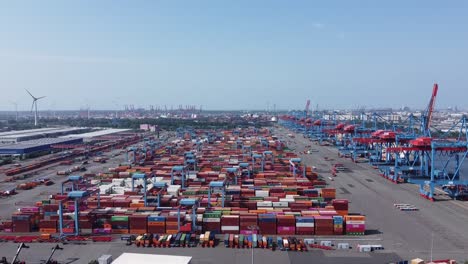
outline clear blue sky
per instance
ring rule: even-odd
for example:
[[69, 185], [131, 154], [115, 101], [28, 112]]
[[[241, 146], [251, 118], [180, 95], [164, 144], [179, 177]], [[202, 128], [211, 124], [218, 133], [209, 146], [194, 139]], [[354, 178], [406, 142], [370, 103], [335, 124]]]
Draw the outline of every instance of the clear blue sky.
[[204, 109], [265, 109], [268, 103], [282, 109], [303, 108], [308, 97], [321, 108], [354, 108], [358, 106], [377, 107], [381, 106], [398, 107], [405, 105], [422, 108], [428, 103], [433, 82], [437, 81], [440, 85], [437, 107], [458, 106], [468, 109], [468, 1], [374, 1], [278, 1], [273, 0], [151, 1], [46, 1], [15, 1], [0, 2], [0, 110], [8, 110], [13, 108], [9, 101], [18, 101], [20, 109], [30, 109], [30, 99], [23, 88], [27, 88], [37, 96], [48, 95], [39, 105], [39, 109], [77, 109], [88, 104], [95, 109], [107, 109], [126, 104], [138, 106], [191, 104], [202, 105]]

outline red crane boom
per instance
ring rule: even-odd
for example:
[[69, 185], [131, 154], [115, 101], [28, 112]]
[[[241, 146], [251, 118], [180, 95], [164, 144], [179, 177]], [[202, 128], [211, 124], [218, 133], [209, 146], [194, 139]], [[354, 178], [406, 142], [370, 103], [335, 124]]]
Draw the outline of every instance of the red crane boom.
[[432, 118], [433, 110], [434, 110], [435, 102], [438, 90], [438, 85], [436, 82], [433, 87], [432, 95], [427, 109], [426, 120], [424, 129], [427, 131], [429, 130]]

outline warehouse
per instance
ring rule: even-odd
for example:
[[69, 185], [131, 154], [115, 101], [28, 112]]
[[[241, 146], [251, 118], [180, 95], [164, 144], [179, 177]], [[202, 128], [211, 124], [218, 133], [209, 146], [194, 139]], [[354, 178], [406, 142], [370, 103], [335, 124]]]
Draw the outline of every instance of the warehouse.
[[45, 152], [50, 151], [52, 145], [59, 144], [78, 144], [84, 141], [80, 138], [71, 138], [67, 139], [63, 138], [44, 138], [38, 139], [33, 140], [23, 141], [13, 144], [0, 144], [0, 156], [30, 156], [36, 153]]
[[35, 129], [16, 131], [12, 131], [0, 133], [0, 143], [6, 143], [4, 144], [12, 143], [16, 143], [35, 139], [56, 137], [65, 135], [73, 133], [82, 133], [87, 132], [91, 129], [88, 128], [76, 127], [61, 127], [57, 128], [47, 128]]
[[86, 142], [92, 141], [96, 138], [102, 136], [106, 136], [123, 132], [127, 132], [131, 130], [129, 129], [99, 129], [101, 130], [96, 130], [91, 132], [79, 134], [71, 134], [59, 137], [62, 138], [80, 138], [84, 140]]

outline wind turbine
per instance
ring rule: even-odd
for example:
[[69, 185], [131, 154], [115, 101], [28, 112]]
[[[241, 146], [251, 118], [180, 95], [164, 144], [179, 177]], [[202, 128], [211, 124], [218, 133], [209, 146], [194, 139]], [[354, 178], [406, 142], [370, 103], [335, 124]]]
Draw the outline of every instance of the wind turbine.
[[34, 107], [35, 111], [34, 116], [34, 126], [37, 126], [38, 111], [37, 108], [37, 101], [43, 98], [45, 98], [45, 96], [39, 97], [37, 97], [37, 98], [32, 95], [27, 89], [25, 89], [32, 98], [33, 100], [31, 110], [32, 113]]

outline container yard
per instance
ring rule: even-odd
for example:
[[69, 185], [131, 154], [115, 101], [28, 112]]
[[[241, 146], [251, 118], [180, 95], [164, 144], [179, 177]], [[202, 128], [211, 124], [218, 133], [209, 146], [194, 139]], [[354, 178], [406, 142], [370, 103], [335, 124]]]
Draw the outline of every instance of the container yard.
[[[351, 255], [371, 251], [379, 258], [389, 262], [415, 256], [408, 252], [399, 252], [400, 247], [392, 248], [392, 238], [387, 240], [378, 221], [369, 222], [368, 213], [375, 213], [375, 206], [369, 200], [363, 204], [360, 196], [355, 202], [349, 186], [338, 188], [337, 182], [344, 174], [356, 170], [344, 162], [336, 166], [334, 159], [323, 156], [323, 152], [330, 151], [324, 147], [318, 147], [319, 151], [312, 154], [303, 154], [308, 142], [297, 134], [291, 142], [291, 132], [281, 128], [271, 129], [265, 128], [223, 131], [181, 130], [177, 133], [179, 137], [167, 142], [158, 141], [151, 137], [147, 137], [128, 147], [108, 163], [93, 160], [97, 167], [93, 173], [80, 173], [64, 176], [50, 190], [49, 194], [27, 206], [15, 205], [17, 212], [10, 211], [11, 219], [2, 221], [2, 241], [25, 242], [35, 245], [39, 242], [52, 242], [117, 244], [138, 248], [191, 248], [239, 249], [254, 248], [284, 252], [295, 252], [307, 255], [319, 251], [331, 257], [344, 250]], [[339, 167], [337, 181], [326, 180], [328, 166]], [[296, 153], [287, 149], [296, 147]], [[456, 250], [447, 255], [457, 255]]]
[[243, 1], [94, 1], [89, 3], [42, 0], [23, 4], [16, 1], [0, 2], [0, 30], [5, 41], [0, 42], [0, 157], [0, 264], [121, 264], [125, 263], [224, 264], [250, 263], [287, 264], [437, 264], [468, 264], [468, 106], [467, 102], [468, 4], [464, 1]]

